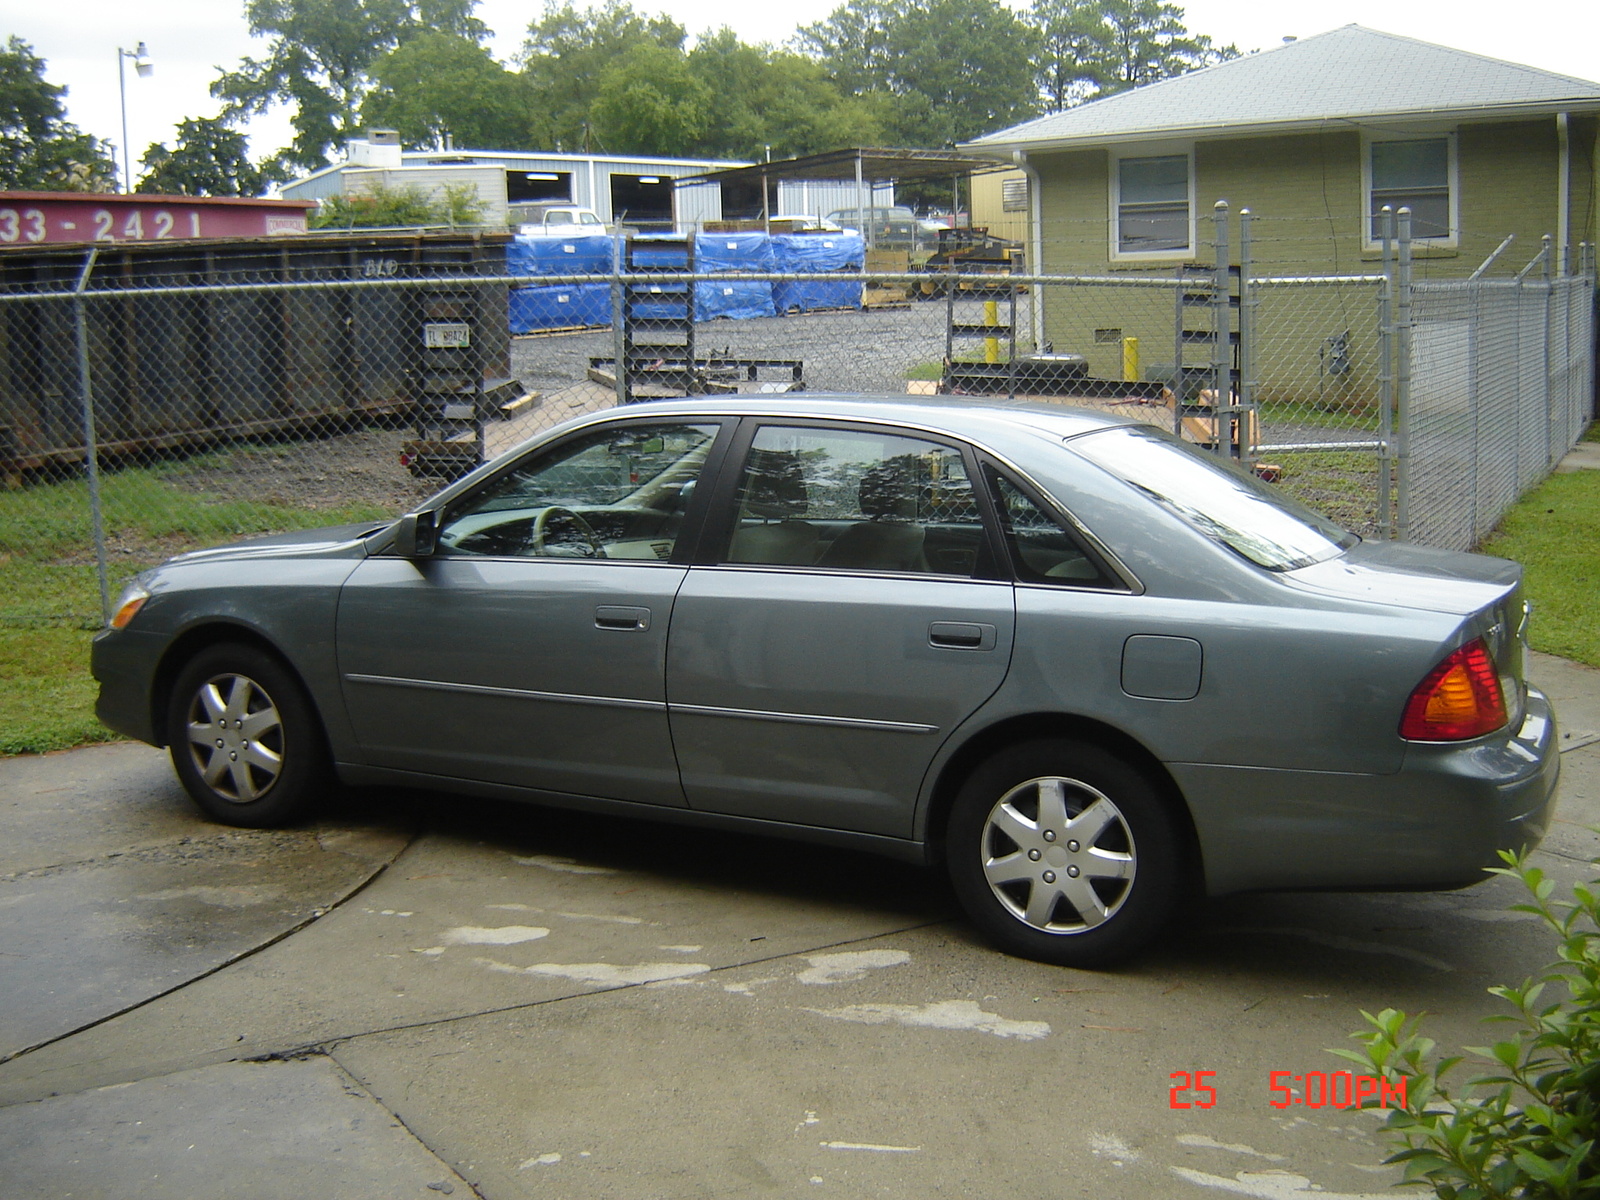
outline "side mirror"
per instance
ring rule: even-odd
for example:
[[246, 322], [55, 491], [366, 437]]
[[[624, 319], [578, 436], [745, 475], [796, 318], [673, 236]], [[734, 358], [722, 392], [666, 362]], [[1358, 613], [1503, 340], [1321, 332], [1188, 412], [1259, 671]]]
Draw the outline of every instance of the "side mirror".
[[438, 529], [436, 512], [425, 510], [402, 516], [397, 527], [393, 548], [398, 555], [410, 559], [430, 557], [436, 552]]

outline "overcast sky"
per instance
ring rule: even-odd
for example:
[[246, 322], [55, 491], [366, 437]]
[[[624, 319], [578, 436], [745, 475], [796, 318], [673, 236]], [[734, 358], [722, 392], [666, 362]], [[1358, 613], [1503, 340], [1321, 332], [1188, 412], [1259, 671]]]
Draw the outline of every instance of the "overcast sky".
[[[68, 88], [69, 117], [86, 132], [121, 145], [116, 52], [145, 41], [156, 64], [154, 76], [138, 79], [127, 63], [128, 134], [137, 159], [152, 141], [171, 141], [176, 122], [184, 117], [216, 115], [217, 105], [207, 89], [221, 67], [231, 67], [247, 54], [261, 55], [265, 42], [249, 37], [241, 0], [163, 0], [141, 5], [122, 0], [0, 0], [5, 17], [0, 32], [19, 35], [47, 60], [47, 79]], [[1352, 22], [1586, 79], [1600, 78], [1600, 0], [1266, 0], [1194, 0], [1184, 8], [1189, 29], [1248, 51], [1278, 45], [1286, 34], [1305, 37]], [[728, 25], [746, 41], [785, 42], [798, 25], [822, 19], [838, 5], [838, 0], [790, 0], [783, 4], [752, 4], [747, 0], [632, 0], [638, 12], [667, 12], [693, 33]], [[540, 4], [526, 0], [481, 0], [477, 13], [496, 34], [494, 49], [503, 61], [514, 57]], [[288, 142], [287, 121], [271, 114], [251, 124], [252, 153], [260, 156]]]

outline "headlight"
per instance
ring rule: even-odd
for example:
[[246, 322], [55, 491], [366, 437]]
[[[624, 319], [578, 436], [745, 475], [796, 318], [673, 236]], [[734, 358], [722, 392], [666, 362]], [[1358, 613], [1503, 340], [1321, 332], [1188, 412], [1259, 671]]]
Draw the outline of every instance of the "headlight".
[[125, 587], [118, 599], [109, 624], [112, 629], [119, 630], [124, 628], [140, 610], [152, 595], [146, 588], [134, 581]]

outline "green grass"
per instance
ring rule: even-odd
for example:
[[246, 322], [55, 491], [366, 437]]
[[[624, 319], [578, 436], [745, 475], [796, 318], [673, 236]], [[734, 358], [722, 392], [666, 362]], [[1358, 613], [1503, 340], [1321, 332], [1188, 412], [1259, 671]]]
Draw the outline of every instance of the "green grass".
[[[1600, 470], [1581, 470], [1552, 476], [1517, 503], [1481, 548], [1484, 552], [1514, 559], [1523, 565], [1526, 575], [1525, 591], [1535, 610], [1529, 634], [1533, 648], [1600, 668], [1600, 615], [1595, 606], [1600, 593]], [[1588, 441], [1600, 440], [1599, 422], [1589, 430]]]
[[[0, 722], [0, 754], [41, 753], [118, 737], [98, 724], [92, 713], [96, 688], [88, 669], [89, 644], [102, 621], [85, 480], [74, 480], [0, 492]], [[105, 475], [102, 486], [112, 597], [131, 576], [172, 554], [240, 537], [384, 516], [370, 508], [314, 509], [239, 501], [186, 489], [174, 481], [179, 472], [197, 466], [194, 459], [188, 465], [125, 470]]]

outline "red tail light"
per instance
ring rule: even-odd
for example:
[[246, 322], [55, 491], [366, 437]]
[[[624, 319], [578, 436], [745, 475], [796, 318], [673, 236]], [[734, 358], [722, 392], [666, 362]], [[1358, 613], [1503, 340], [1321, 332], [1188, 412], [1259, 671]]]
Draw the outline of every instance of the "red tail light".
[[1458, 648], [1430, 671], [1408, 699], [1399, 730], [1401, 738], [1418, 741], [1462, 741], [1480, 737], [1504, 726], [1509, 717], [1495, 664], [1481, 638]]

